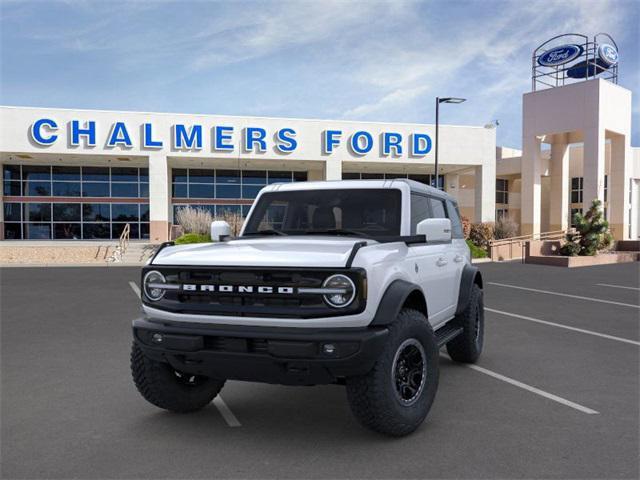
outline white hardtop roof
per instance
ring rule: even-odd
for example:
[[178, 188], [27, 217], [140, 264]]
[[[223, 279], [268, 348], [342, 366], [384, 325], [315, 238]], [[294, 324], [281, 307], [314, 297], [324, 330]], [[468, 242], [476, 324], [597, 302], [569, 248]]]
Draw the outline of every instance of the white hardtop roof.
[[323, 190], [334, 189], [391, 189], [393, 188], [402, 190], [404, 186], [408, 187], [410, 191], [449, 199], [455, 203], [456, 201], [445, 192], [435, 188], [416, 181], [404, 178], [396, 179], [374, 180], [348, 180], [318, 181], [283, 183], [272, 184], [264, 188], [261, 193], [265, 193], [277, 191]]

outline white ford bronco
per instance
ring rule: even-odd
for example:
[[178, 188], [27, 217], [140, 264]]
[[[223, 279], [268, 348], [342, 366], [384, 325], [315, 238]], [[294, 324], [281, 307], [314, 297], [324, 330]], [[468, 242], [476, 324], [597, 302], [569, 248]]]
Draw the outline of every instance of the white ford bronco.
[[144, 398], [156, 406], [175, 412], [191, 412], [205, 407], [219, 393], [227, 379], [292, 385], [345, 384], [351, 409], [361, 424], [382, 433], [399, 436], [411, 433], [423, 422], [434, 400], [439, 380], [439, 349], [445, 346], [451, 359], [461, 362], [476, 362], [483, 347], [483, 284], [479, 270], [471, 265], [456, 201], [443, 192], [408, 179], [314, 182], [269, 185], [258, 194], [238, 237], [232, 239], [226, 222], [212, 222], [212, 243], [177, 246], [164, 243], [142, 271], [142, 300], [144, 317], [134, 321], [131, 363], [134, 382]]

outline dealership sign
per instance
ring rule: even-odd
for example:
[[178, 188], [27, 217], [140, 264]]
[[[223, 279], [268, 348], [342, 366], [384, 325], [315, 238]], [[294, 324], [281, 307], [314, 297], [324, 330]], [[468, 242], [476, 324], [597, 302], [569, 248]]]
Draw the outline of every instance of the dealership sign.
[[575, 44], [566, 44], [548, 50], [538, 57], [538, 63], [542, 66], [553, 67], [568, 63], [580, 56], [583, 52], [583, 47]]
[[[200, 124], [175, 124], [171, 126], [167, 141], [152, 123], [144, 123], [140, 125], [130, 125], [122, 121], [111, 123], [104, 139], [104, 148], [109, 149], [113, 148], [130, 149], [135, 147], [132, 132], [140, 132], [139, 147], [144, 150], [157, 150], [169, 148], [173, 151], [201, 151], [205, 149], [217, 152], [265, 153], [270, 149], [277, 154], [283, 155], [295, 152], [299, 146], [296, 129], [289, 127], [278, 128], [275, 132], [269, 132], [264, 128], [257, 126], [246, 127], [237, 132], [234, 126], [222, 125], [207, 127]], [[432, 138], [426, 133], [412, 133], [406, 138], [399, 132], [383, 132], [376, 143], [373, 133], [361, 129], [346, 136], [341, 129], [328, 129], [321, 132], [322, 154], [330, 155], [344, 143], [353, 155], [364, 156], [373, 151], [374, 145], [378, 143], [379, 153], [384, 156], [399, 156], [405, 153], [415, 157], [425, 156], [432, 150]], [[65, 125], [69, 147], [95, 147], [98, 141], [97, 122], [92, 120], [86, 121], [72, 120]], [[40, 118], [31, 124], [29, 131], [30, 139], [37, 145], [44, 147], [56, 144], [59, 140], [61, 127], [56, 120], [49, 118]]]
[[603, 44], [598, 47], [598, 58], [607, 66], [611, 66], [617, 64], [618, 60], [618, 52], [616, 48], [610, 44]]

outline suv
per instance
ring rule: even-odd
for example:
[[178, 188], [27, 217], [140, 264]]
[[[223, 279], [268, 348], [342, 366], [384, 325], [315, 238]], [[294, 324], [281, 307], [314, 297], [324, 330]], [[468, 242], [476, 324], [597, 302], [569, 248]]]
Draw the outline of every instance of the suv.
[[217, 243], [184, 245], [163, 244], [142, 271], [142, 303], [145, 316], [133, 322], [132, 376], [143, 397], [155, 406], [175, 412], [191, 412], [205, 407], [220, 391], [227, 379], [291, 385], [344, 384], [353, 414], [365, 426], [382, 433], [399, 436], [411, 433], [423, 422], [433, 402], [438, 385], [440, 348], [446, 346], [449, 357], [458, 362], [476, 362], [483, 348], [483, 288], [480, 272], [471, 263], [455, 199], [441, 191], [407, 179], [387, 180], [312, 182], [269, 185], [259, 193], [237, 238], [231, 238], [228, 223], [212, 222], [212, 238]]

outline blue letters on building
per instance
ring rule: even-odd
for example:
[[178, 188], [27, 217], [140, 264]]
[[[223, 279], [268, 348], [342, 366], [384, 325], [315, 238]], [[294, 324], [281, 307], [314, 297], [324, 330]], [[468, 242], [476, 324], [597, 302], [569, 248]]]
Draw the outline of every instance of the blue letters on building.
[[113, 127], [109, 138], [107, 142], [107, 147], [114, 147], [120, 145], [129, 148], [133, 146], [128, 132], [126, 126], [123, 122], [116, 122]]
[[184, 124], [176, 124], [174, 127], [174, 148], [179, 149], [187, 148], [188, 149], [202, 149], [202, 125], [195, 125], [188, 131]]
[[291, 128], [283, 128], [278, 131], [276, 135], [278, 142], [275, 147], [281, 152], [286, 153], [294, 151], [297, 147], [297, 140], [295, 139], [296, 131]]
[[33, 140], [37, 143], [41, 145], [51, 145], [57, 140], [58, 136], [54, 134], [50, 134], [49, 136], [44, 136], [42, 130], [43, 126], [48, 128], [49, 130], [54, 131], [58, 129], [58, 125], [55, 121], [51, 119], [44, 118], [38, 120], [32, 125], [31, 130], [31, 136]]
[[[373, 144], [373, 139], [370, 133], [363, 131], [356, 131], [351, 138], [351, 148], [353, 152], [359, 155], [363, 155], [367, 153], [372, 150]], [[360, 146], [360, 139], [362, 138], [366, 140], [364, 146]]]
[[257, 144], [259, 152], [265, 152], [267, 148], [265, 139], [266, 135], [266, 130], [262, 128], [256, 127], [248, 127], [245, 131], [245, 151], [249, 152], [254, 150], [254, 145]]
[[393, 147], [394, 155], [402, 155], [403, 150], [401, 145], [402, 139], [402, 135], [398, 133], [386, 132], [383, 135], [383, 155], [391, 155], [391, 150]]
[[426, 155], [431, 151], [432, 145], [432, 141], [430, 135], [417, 133], [412, 135], [412, 155], [415, 156]]
[[222, 151], [232, 151], [234, 148], [232, 144], [226, 143], [232, 140], [233, 127], [227, 126], [218, 126], [214, 128], [214, 132], [215, 130], [214, 149]]
[[335, 146], [339, 145], [340, 141], [340, 137], [342, 134], [342, 130], [326, 130], [324, 132], [323, 145], [323, 149], [325, 154], [331, 154], [333, 151]]
[[163, 141], [153, 141], [152, 131], [153, 125], [149, 123], [145, 123], [143, 133], [143, 148], [163, 148]]
[[80, 136], [83, 136], [87, 138], [87, 146], [96, 146], [96, 125], [95, 121], [88, 121], [85, 128], [80, 128], [80, 122], [77, 120], [72, 120], [71, 125], [71, 140], [70, 144], [73, 146], [79, 146], [80, 142]]

